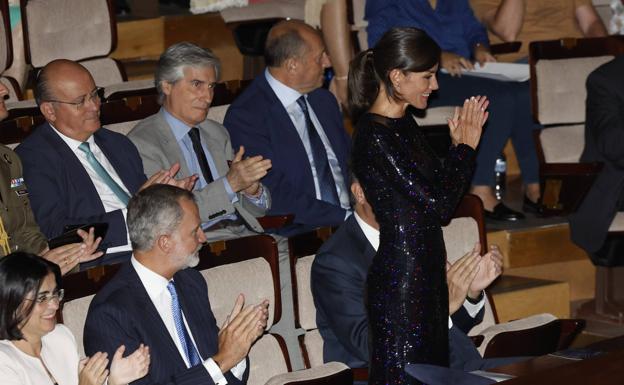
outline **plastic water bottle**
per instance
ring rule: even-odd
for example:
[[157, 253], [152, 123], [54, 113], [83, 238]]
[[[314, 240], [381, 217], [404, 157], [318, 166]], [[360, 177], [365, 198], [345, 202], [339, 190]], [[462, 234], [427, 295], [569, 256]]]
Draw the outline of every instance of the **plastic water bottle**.
[[496, 159], [495, 166], [495, 195], [498, 200], [502, 199], [505, 191], [506, 183], [506, 169], [507, 167], [505, 155], [501, 153], [499, 157]]

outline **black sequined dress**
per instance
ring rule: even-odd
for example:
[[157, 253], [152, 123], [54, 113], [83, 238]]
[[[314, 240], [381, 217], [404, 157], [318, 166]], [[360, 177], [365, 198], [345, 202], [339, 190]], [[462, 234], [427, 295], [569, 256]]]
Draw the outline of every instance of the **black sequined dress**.
[[429, 145], [410, 113], [397, 120], [369, 113], [359, 119], [354, 137], [352, 166], [380, 225], [380, 244], [368, 275], [367, 292], [371, 352], [369, 384], [379, 385], [418, 384], [403, 371], [407, 363], [426, 363], [448, 366], [448, 294], [445, 269], [446, 254], [441, 226], [452, 216], [459, 201], [469, 187], [474, 167], [475, 150], [465, 145], [452, 146], [443, 166]]

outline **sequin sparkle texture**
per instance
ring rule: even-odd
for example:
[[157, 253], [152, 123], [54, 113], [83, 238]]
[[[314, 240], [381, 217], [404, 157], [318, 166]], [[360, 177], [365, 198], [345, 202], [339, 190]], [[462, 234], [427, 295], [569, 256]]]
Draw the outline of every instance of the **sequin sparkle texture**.
[[446, 255], [441, 226], [449, 220], [461, 198], [469, 186], [474, 166], [475, 150], [465, 145], [451, 147], [443, 165], [436, 156], [410, 114], [398, 119], [392, 119], [369, 113], [360, 118], [355, 131], [352, 167], [362, 186], [380, 226], [380, 245], [368, 274], [367, 297], [371, 350], [369, 385], [419, 384], [405, 373], [404, 368], [407, 363], [426, 363], [448, 366], [448, 293], [445, 268]]

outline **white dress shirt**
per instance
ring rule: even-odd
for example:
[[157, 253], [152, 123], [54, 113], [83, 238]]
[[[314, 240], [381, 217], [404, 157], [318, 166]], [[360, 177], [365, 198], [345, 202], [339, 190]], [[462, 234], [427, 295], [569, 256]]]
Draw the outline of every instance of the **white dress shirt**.
[[[100, 177], [89, 163], [87, 159], [87, 154], [78, 148], [83, 143], [59, 132], [55, 127], [51, 125], [53, 129], [68, 146], [76, 156], [89, 176], [103, 204], [106, 213], [121, 209], [125, 222], [127, 215], [127, 207]], [[131, 197], [132, 196], [111, 164], [94, 140], [92, 135], [87, 141], [89, 147], [95, 158], [109, 174], [114, 181]], [[131, 250], [129, 235], [127, 235], [127, 244], [109, 248], [105, 252], [109, 254]]]
[[[53, 330], [41, 338], [42, 346], [40, 355], [47, 368], [59, 385], [78, 385], [79, 356], [75, 339], [70, 330], [62, 324], [57, 324]], [[41, 361], [37, 358], [27, 354], [19, 349], [10, 340], [0, 340], [0, 377], [2, 385], [54, 385]]]
[[[169, 282], [167, 279], [149, 269], [143, 265], [132, 256], [131, 262], [157, 311], [176, 346], [187, 367], [190, 368], [190, 363], [187, 356], [187, 353], [182, 346], [176, 329], [172, 311], [172, 298], [167, 286]], [[207, 358], [201, 357], [201, 355], [183, 312], [182, 313], [184, 324], [194, 346], [196, 347], [204, 366], [216, 385], [224, 385], [228, 383], [219, 367], [212, 358]], [[246, 361], [244, 358], [233, 368], [229, 371], [238, 379], [242, 379], [246, 366]]]
[[[292, 122], [295, 127], [305, 149], [310, 164], [315, 186], [316, 198], [321, 200], [321, 194], [312, 151], [308, 133], [305, 115], [297, 103], [302, 94], [295, 90], [285, 85], [273, 77], [267, 69], [264, 73], [268, 83], [286, 110]], [[351, 207], [350, 204], [348, 187], [345, 183], [344, 174], [340, 167], [337, 157], [325, 132], [312, 107], [308, 102], [306, 97], [306, 102], [310, 117], [321, 139], [327, 153], [328, 161], [335, 184], [341, 207], [348, 211], [345, 219], [349, 215]]]
[[[379, 236], [380, 232], [376, 229], [367, 223], [355, 212], [353, 214], [357, 222], [367, 239], [374, 249], [377, 250], [379, 246]], [[474, 318], [484, 306], [485, 302], [485, 296], [477, 304], [473, 304], [466, 300], [465, 300], [463, 305], [466, 310], [471, 317]], [[451, 329], [453, 325], [451, 317], [449, 315], [448, 322], [448, 328]]]

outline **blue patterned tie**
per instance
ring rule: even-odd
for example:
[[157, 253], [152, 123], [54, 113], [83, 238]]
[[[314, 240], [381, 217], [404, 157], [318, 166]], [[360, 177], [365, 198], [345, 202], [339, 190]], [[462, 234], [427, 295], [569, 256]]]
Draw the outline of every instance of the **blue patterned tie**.
[[173, 280], [168, 283], [167, 288], [171, 295], [172, 299], [172, 310], [175, 327], [183, 349], [186, 352], [187, 358], [190, 363], [191, 367], [201, 364], [201, 360], [197, 351], [183, 322], [182, 313], [177, 294]]
[[334, 179], [330, 167], [325, 147], [310, 117], [306, 101], [305, 96], [302, 96], [296, 101], [304, 114], [312, 153], [313, 157], [322, 200], [337, 206], [341, 206], [339, 200]]
[[91, 165], [97, 174], [102, 180], [112, 191], [126, 207], [131, 197], [117, 184], [106, 170], [95, 157], [90, 149], [89, 142], [84, 142], [79, 145], [79, 149], [86, 154], [88, 163]]

